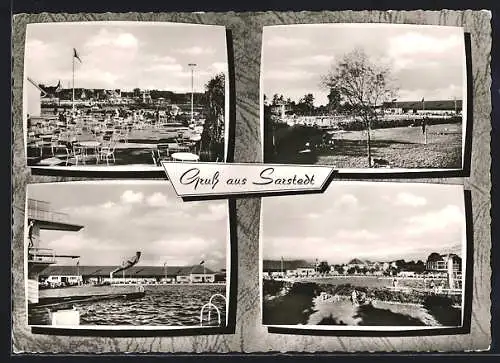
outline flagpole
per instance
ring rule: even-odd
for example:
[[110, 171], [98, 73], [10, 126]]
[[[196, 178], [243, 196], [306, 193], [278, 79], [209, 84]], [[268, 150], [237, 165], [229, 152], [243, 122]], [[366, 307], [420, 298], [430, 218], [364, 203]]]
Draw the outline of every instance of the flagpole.
[[75, 98], [74, 79], [75, 79], [74, 75], [75, 71], [75, 63], [74, 59], [75, 59], [74, 49], [73, 48], [72, 65], [72, 112], [74, 116], [75, 110], [75, 106], [74, 102]]

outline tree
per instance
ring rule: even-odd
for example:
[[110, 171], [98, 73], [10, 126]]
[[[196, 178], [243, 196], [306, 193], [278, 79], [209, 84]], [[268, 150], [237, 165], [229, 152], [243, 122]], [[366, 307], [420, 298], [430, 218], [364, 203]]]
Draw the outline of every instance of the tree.
[[328, 97], [328, 104], [327, 106], [330, 112], [337, 111], [338, 111], [341, 105], [340, 103], [341, 101], [341, 95], [339, 91], [335, 88], [331, 88], [329, 93], [327, 97]]
[[366, 131], [366, 138], [368, 162], [369, 167], [372, 167], [370, 138], [372, 121], [376, 119], [377, 115], [375, 110], [376, 106], [381, 104], [385, 101], [395, 98], [396, 94], [396, 89], [391, 80], [391, 75], [390, 68], [384, 65], [375, 63], [367, 55], [362, 49], [356, 49], [344, 55], [345, 56], [335, 63], [331, 71], [324, 76], [322, 81], [323, 85], [330, 89], [336, 89], [340, 94], [341, 100], [351, 108], [351, 112], [356, 116], [361, 118], [364, 124]]
[[272, 103], [270, 103], [274, 106], [282, 104], [284, 101], [284, 96], [282, 95], [274, 94], [273, 96]]
[[214, 161], [217, 157], [220, 161], [224, 161], [224, 133], [225, 119], [224, 115], [225, 103], [225, 77], [223, 73], [220, 73], [213, 77], [205, 86], [205, 95], [207, 102], [208, 112], [201, 138], [201, 151], [208, 156], [209, 161]]
[[302, 114], [308, 115], [312, 115], [312, 114], [314, 110], [314, 98], [313, 94], [310, 93], [303, 96], [299, 101], [297, 105], [297, 107]]
[[133, 96], [135, 97], [139, 97], [141, 96], [141, 92], [140, 88], [134, 88], [133, 91]]

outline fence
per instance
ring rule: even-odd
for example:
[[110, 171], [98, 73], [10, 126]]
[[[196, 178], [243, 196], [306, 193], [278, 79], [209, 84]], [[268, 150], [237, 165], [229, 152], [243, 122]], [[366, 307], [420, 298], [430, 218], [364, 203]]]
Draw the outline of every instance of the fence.
[[43, 248], [29, 248], [28, 253], [28, 262], [38, 263], [42, 263], [51, 264], [56, 262], [55, 252], [53, 249]]

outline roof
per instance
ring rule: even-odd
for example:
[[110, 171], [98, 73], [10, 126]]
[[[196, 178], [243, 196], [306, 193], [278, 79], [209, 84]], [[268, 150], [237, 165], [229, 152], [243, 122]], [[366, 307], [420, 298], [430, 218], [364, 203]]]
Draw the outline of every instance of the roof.
[[[440, 100], [424, 101], [424, 105], [422, 105], [422, 100], [416, 101], [407, 101], [385, 102], [383, 103], [383, 107], [392, 108], [413, 109], [420, 110], [424, 109], [421, 107], [424, 106], [426, 110], [455, 110], [455, 100]], [[457, 109], [462, 109], [462, 100], [456, 100], [456, 105]]]
[[[69, 275], [73, 276], [77, 274], [84, 276], [98, 277], [100, 276], [109, 277], [110, 273], [119, 266], [93, 266], [59, 265], [51, 265], [41, 272], [40, 276], [62, 276]], [[134, 277], [165, 276], [165, 270], [163, 266], [137, 266], [137, 265], [125, 270], [126, 277]], [[203, 266], [199, 265], [187, 266], [167, 266], [167, 272], [168, 276], [188, 275], [192, 273], [204, 273]], [[208, 268], [205, 268], [205, 274], [215, 274], [212, 270]], [[121, 275], [120, 271], [117, 275]]]
[[[298, 268], [314, 268], [315, 266], [314, 264], [305, 260], [283, 260], [283, 270], [294, 270]], [[263, 271], [281, 271], [281, 260], [263, 260]]]

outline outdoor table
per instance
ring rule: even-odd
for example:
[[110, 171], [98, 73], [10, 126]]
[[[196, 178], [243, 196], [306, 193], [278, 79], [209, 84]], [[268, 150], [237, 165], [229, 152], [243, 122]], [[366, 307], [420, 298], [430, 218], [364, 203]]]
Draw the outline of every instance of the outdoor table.
[[198, 155], [186, 152], [175, 152], [177, 153], [173, 153], [171, 156], [174, 160], [185, 161], [197, 161], [199, 160], [199, 156]]
[[60, 159], [56, 157], [52, 157], [50, 158], [44, 159], [39, 162], [40, 165], [47, 166], [54, 166], [62, 163], [63, 161]]
[[51, 140], [53, 136], [52, 134], [43, 134], [45, 135], [40, 135], [39, 138], [43, 140]]

